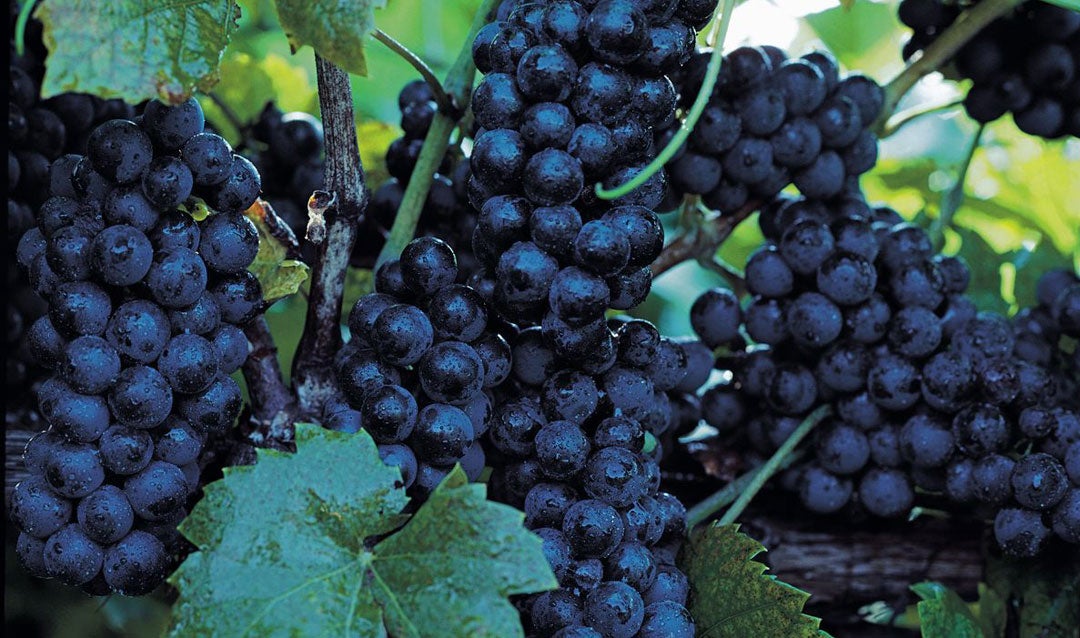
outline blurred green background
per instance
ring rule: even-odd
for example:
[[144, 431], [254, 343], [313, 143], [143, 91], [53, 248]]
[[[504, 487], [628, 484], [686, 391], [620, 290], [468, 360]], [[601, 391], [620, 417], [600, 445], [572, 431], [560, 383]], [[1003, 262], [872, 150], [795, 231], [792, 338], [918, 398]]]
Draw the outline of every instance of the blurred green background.
[[[1022, 135], [1008, 117], [987, 126], [964, 183], [964, 199], [946, 236], [946, 250], [964, 255], [974, 270], [972, 294], [982, 309], [1010, 312], [1033, 302], [1035, 278], [1047, 268], [1080, 264], [1080, 139], [1049, 143]], [[746, 43], [779, 45], [796, 55], [821, 46], [832, 51], [846, 69], [862, 72], [885, 84], [903, 67], [898, 50], [907, 34], [895, 18], [895, 1], [858, 0], [850, 9], [841, 8], [838, 0], [749, 0], [737, 9], [725, 49]], [[862, 181], [869, 198], [897, 208], [904, 216], [927, 224], [939, 214], [978, 127], [958, 107], [918, 119], [882, 142], [880, 163]], [[241, 25], [223, 59], [221, 82], [213, 92], [244, 120], [252, 120], [268, 100], [276, 100], [282, 109], [318, 112], [313, 55], [310, 47], [291, 54], [270, 0], [241, 0]], [[9, 542], [5, 571], [5, 626], [13, 636], [158, 636], [167, 621], [168, 605], [155, 597], [94, 599], [51, 583], [25, 578], [13, 558]], [[387, 8], [376, 12], [377, 25], [421, 56], [442, 77], [462, 47], [479, 0], [390, 0]], [[353, 78], [360, 144], [373, 189], [385, 177], [380, 155], [398, 134], [396, 96], [403, 84], [418, 77], [413, 68], [373, 39], [367, 50], [370, 76]], [[655, 321], [666, 335], [689, 334], [687, 309], [703, 288], [724, 284], [717, 275], [686, 263], [656, 280], [650, 299], [633, 313]], [[300, 296], [279, 303], [267, 314], [287, 373], [302, 327], [305, 307]], [[921, 82], [900, 107], [919, 108], [953, 101], [967, 90], [937, 73]], [[739, 268], [762, 238], [753, 219], [742, 225], [721, 250], [722, 257]], [[217, 106], [204, 99], [208, 119], [228, 136], [237, 134]], [[348, 304], [365, 290], [367, 278], [361, 273], [351, 273]]]

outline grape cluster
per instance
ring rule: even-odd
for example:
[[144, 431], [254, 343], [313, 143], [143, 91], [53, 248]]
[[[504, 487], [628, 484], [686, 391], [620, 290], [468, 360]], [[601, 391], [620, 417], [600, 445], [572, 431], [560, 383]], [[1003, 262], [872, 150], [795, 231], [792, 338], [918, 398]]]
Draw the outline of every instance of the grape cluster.
[[[872, 208], [856, 197], [826, 203], [804, 199], [780, 199], [762, 211], [760, 221], [767, 242], [746, 263], [746, 286], [751, 296], [744, 308], [729, 290], [708, 290], [691, 307], [691, 325], [708, 346], [732, 345], [733, 355], [717, 365], [731, 370], [731, 380], [708, 389], [701, 397], [703, 419], [725, 436], [745, 436], [760, 454], [771, 454], [813, 409], [828, 404], [833, 412], [812, 438], [812, 462], [789, 472], [782, 481], [812, 511], [832, 514], [850, 506], [880, 517], [904, 517], [914, 505], [917, 489], [943, 494], [959, 506], [968, 505], [994, 519], [999, 546], [1011, 554], [1029, 556], [1039, 552], [1054, 531], [1067, 542], [1078, 542], [1078, 493], [1065, 470], [1080, 440], [1080, 407], [1063, 379], [1076, 370], [1055, 374], [1046, 364], [1063, 357], [1052, 338], [1075, 331], [1080, 302], [1080, 285], [1059, 272], [1042, 286], [1045, 306], [1023, 316], [1017, 336], [1004, 316], [977, 311], [964, 293], [971, 275], [962, 259], [935, 254], [928, 234], [887, 208]], [[741, 330], [754, 344], [741, 349]]]
[[[772, 46], [743, 46], [725, 54], [715, 88], [687, 143], [667, 165], [672, 196], [699, 195], [708, 207], [729, 214], [753, 202], [767, 202], [792, 183], [808, 198], [825, 199], [858, 189], [857, 177], [874, 166], [877, 159], [877, 140], [871, 129], [883, 108], [884, 92], [878, 84], [863, 74], [841, 75], [836, 60], [828, 53], [820, 50], [792, 59], [783, 50]], [[700, 91], [712, 50], [698, 51], [676, 78], [681, 108], [688, 109]], [[681, 125], [675, 120], [657, 136], [660, 143], [668, 142]]]
[[[235, 154], [223, 138], [204, 131], [204, 116], [196, 100], [171, 107], [153, 100], [136, 120], [112, 119], [95, 128], [88, 137], [86, 155], [60, 155], [49, 168], [50, 195], [37, 210], [37, 226], [23, 234], [16, 253], [36, 292], [48, 301], [48, 311], [27, 330], [35, 362], [52, 373], [37, 389], [38, 408], [49, 428], [28, 442], [23, 459], [30, 477], [15, 486], [9, 514], [20, 530], [17, 556], [31, 574], [55, 578], [93, 593], [145, 594], [161, 583], [186, 547], [175, 529], [199, 483], [199, 459], [207, 439], [228, 429], [241, 411], [241, 388], [230, 376], [247, 358], [249, 345], [241, 328], [264, 309], [259, 282], [247, 269], [258, 249], [258, 232], [243, 213], [259, 196], [260, 176], [249, 161]], [[211, 215], [197, 223], [188, 210], [197, 207], [194, 194], [211, 207]]]
[[[1025, 133], [1046, 138], [1080, 135], [1080, 12], [1033, 0], [1021, 5], [1014, 11], [996, 20], [962, 47], [953, 60], [956, 74], [974, 82], [963, 101], [967, 114], [979, 122], [991, 122], [1011, 112], [1016, 126]], [[914, 31], [903, 50], [905, 60], [928, 46], [967, 9], [977, 4], [978, 0], [947, 2], [943, 0], [902, 0], [898, 10], [900, 20]]]
[[613, 341], [602, 316], [605, 308], [628, 309], [642, 303], [652, 284], [648, 266], [663, 246], [663, 230], [653, 209], [663, 198], [663, 175], [658, 173], [639, 189], [612, 202], [600, 201], [586, 184], [622, 185], [653, 156], [652, 130], [673, 119], [676, 93], [667, 74], [676, 71], [692, 52], [694, 28], [714, 3], [688, 2], [637, 3], [626, 0], [581, 3], [568, 0], [551, 3], [503, 3], [498, 20], [481, 30], [472, 46], [477, 68], [486, 74], [473, 94], [472, 107], [479, 127], [472, 153], [467, 195], [479, 214], [472, 248], [484, 270], [476, 275], [476, 288], [489, 292], [494, 305], [506, 318], [520, 324], [538, 324], [558, 355], [586, 366], [611, 354]]
[[94, 126], [108, 119], [134, 116], [135, 109], [119, 100], [104, 100], [87, 94], [65, 93], [43, 100], [39, 96], [44, 70], [45, 49], [41, 39], [41, 24], [31, 20], [25, 31], [25, 53], [18, 56], [12, 39], [10, 45], [8, 152], [9, 156], [7, 226], [6, 242], [7, 277], [5, 387], [7, 399], [6, 422], [10, 431], [39, 430], [40, 418], [30, 398], [32, 385], [40, 380], [40, 373], [34, 367], [26, 347], [25, 330], [47, 310], [46, 304], [30, 287], [15, 258], [18, 241], [26, 231], [35, 225], [34, 211], [49, 196], [49, 164], [63, 154], [84, 152], [88, 135]]
[[[366, 229], [360, 232], [352, 260], [353, 266], [370, 267], [385, 242], [385, 238], [393, 224], [422, 147], [438, 108], [431, 89], [424, 80], [414, 80], [404, 86], [398, 97], [403, 136], [391, 143], [386, 152], [385, 160], [390, 177], [373, 192], [367, 211]], [[471, 240], [476, 223], [476, 212], [468, 203], [465, 187], [468, 180], [470, 165], [468, 158], [458, 158], [456, 152], [448, 152], [443, 158], [433, 179], [415, 231], [416, 236], [430, 235], [438, 237], [450, 245], [458, 258], [459, 277], [462, 281], [477, 270], [472, 253]]]
[[497, 390], [497, 401], [487, 439], [493, 472], [490, 481], [493, 497], [525, 511], [526, 525], [541, 537], [545, 554], [560, 582], [560, 589], [518, 600], [525, 625], [535, 635], [576, 636], [694, 636], [694, 621], [686, 610], [687, 579], [673, 563], [686, 527], [686, 510], [676, 497], [660, 490], [661, 439], [682, 427], [676, 397], [695, 392], [708, 376], [713, 363], [709, 350], [696, 340], [678, 341], [661, 336], [652, 323], [636, 319], [613, 319], [614, 333], [614, 355], [589, 372], [568, 368], [545, 343], [540, 327], [525, 328], [514, 340], [511, 378]]
[[323, 189], [325, 164], [323, 127], [319, 120], [306, 112], [283, 112], [272, 103], [268, 103], [250, 128], [251, 148], [244, 148], [240, 151], [251, 159], [263, 180], [263, 197], [300, 239], [305, 236], [307, 224], [307, 202], [314, 191]]
[[333, 430], [352, 433], [362, 428], [373, 437], [386, 464], [400, 467], [404, 487], [421, 500], [460, 462], [470, 480], [477, 480], [486, 463], [480, 439], [490, 425], [492, 406], [490, 390], [505, 380], [510, 372], [510, 346], [490, 325], [487, 306], [480, 294], [468, 286], [458, 283], [457, 257], [446, 242], [426, 236], [411, 240], [397, 260], [390, 261], [379, 270], [374, 292], [361, 297], [351, 309], [348, 320], [351, 338], [335, 360], [334, 367], [341, 397], [324, 405], [323, 426]]

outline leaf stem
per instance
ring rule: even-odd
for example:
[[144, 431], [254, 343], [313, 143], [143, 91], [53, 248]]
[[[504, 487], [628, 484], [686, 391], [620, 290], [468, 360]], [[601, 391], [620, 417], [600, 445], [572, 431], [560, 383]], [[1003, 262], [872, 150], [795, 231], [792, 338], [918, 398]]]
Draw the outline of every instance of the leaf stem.
[[984, 0], [962, 14], [936, 39], [916, 57], [892, 80], [886, 85], [884, 106], [876, 130], [884, 130], [884, 123], [894, 114], [901, 99], [922, 77], [946, 65], [964, 45], [996, 19], [1014, 8], [1026, 0]]
[[888, 122], [885, 122], [882, 130], [878, 131], [878, 138], [884, 138], [889, 137], [908, 124], [924, 116], [944, 111], [955, 109], [963, 104], [963, 98], [958, 98], [946, 102], [914, 107], [900, 112], [891, 117]]
[[348, 262], [368, 200], [368, 193], [357, 141], [351, 84], [348, 73], [317, 54], [316, 63], [319, 98], [325, 134], [326, 164], [324, 187], [333, 195], [333, 205], [326, 210], [326, 239], [316, 246], [317, 252], [311, 276], [311, 287], [304, 329], [294, 359], [292, 379], [299, 400], [301, 416], [309, 418], [318, 416], [324, 402], [334, 392], [335, 384], [331, 364], [341, 345], [340, 321]]
[[967, 174], [974, 156], [981, 143], [981, 139], [986, 125], [980, 124], [971, 142], [967, 153], [953, 185], [944, 195], [939, 216], [932, 222], [929, 232], [935, 251], [940, 251], [944, 243], [944, 229], [951, 226], [953, 218], [963, 202], [964, 196], [964, 188]]
[[22, 56], [25, 52], [25, 32], [36, 2], [36, 0], [23, 0], [23, 4], [20, 8], [14, 30], [15, 43], [17, 55]]
[[[735, 501], [739, 494], [746, 490], [753, 480], [760, 472], [763, 467], [759, 466], [741, 475], [730, 482], [723, 488], [710, 495], [688, 510], [687, 517], [688, 527], [692, 528], [704, 522], [721, 509]], [[782, 461], [779, 471], [786, 469], [798, 461], [805, 454], [801, 451], [796, 450]]]
[[410, 64], [422, 77], [432, 90], [434, 98], [440, 109], [447, 113], [455, 113], [456, 109], [453, 100], [444, 89], [441, 83], [432, 70], [420, 57], [409, 49], [402, 43], [380, 29], [376, 28], [372, 33], [373, 37]]
[[[385, 244], [376, 261], [376, 269], [386, 261], [396, 258], [413, 236], [436, 171], [448, 148], [451, 134], [458, 121], [451, 113], [440, 110], [436, 114], [426, 137]], [[475, 69], [472, 58], [471, 44], [477, 33], [486, 23], [498, 0], [484, 0], [478, 9], [465, 44], [447, 75], [444, 86], [447, 93], [458, 108], [457, 113], [463, 113], [469, 104]]]
[[661, 170], [687, 139], [709, 101], [716, 83], [723, 60], [723, 45], [731, 20], [736, 0], [724, 0], [722, 7], [722, 16], [717, 27], [718, 37], [710, 58], [703, 83], [689, 112], [671, 140], [645, 168], [626, 183], [611, 189], [606, 189], [599, 183], [595, 186], [597, 198], [607, 200], [615, 199], [623, 196], [641, 186], [652, 176]]
[[769, 479], [780, 470], [786, 458], [790, 456], [798, 445], [810, 432], [817, 425], [832, 412], [829, 405], [822, 405], [805, 418], [801, 424], [792, 432], [788, 438], [752, 478], [749, 483], [732, 505], [719, 520], [719, 525], [726, 525], [734, 522]]

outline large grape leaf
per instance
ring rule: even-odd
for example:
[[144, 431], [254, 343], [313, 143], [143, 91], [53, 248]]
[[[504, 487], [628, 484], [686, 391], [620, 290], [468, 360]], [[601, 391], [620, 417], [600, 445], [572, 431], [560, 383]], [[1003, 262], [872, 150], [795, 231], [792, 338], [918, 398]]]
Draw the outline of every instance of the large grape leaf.
[[49, 60], [42, 88], [44, 98], [69, 91], [90, 93], [108, 98], [120, 98], [135, 104], [156, 97], [166, 101], [181, 102], [197, 90], [207, 90], [218, 81], [218, 64], [241, 15], [235, 0], [172, 0], [148, 3], [132, 0], [50, 0], [39, 5], [34, 14], [43, 24], [43, 39], [49, 51]]
[[309, 266], [295, 257], [296, 247], [288, 244], [295, 244], [296, 239], [286, 225], [263, 200], [258, 200], [244, 213], [255, 225], [259, 234], [259, 248], [255, 260], [248, 268], [260, 281], [264, 300], [272, 302], [296, 293], [307, 278], [310, 270]]
[[752, 559], [766, 549], [760, 543], [738, 531], [738, 525], [721, 525], [714, 523], [692, 533], [680, 561], [681, 567], [688, 577], [691, 589], [689, 607], [696, 621], [698, 636], [706, 638], [754, 636], [760, 638], [820, 638], [828, 635], [819, 628], [820, 619], [801, 613], [810, 594], [765, 574], [767, 566]]
[[505, 506], [486, 502], [484, 485], [468, 485], [460, 468], [454, 471], [410, 520], [400, 513], [408, 501], [397, 470], [381, 464], [373, 441], [366, 433], [340, 434], [305, 424], [297, 424], [295, 454], [259, 449], [257, 465], [227, 469], [223, 479], [207, 486], [205, 496], [180, 529], [201, 550], [189, 556], [169, 581], [180, 590], [170, 635], [273, 636], [522, 636], [521, 624], [505, 596], [555, 587], [556, 582], [543, 556], [540, 540], [522, 527], [523, 515]]
[[922, 638], [986, 638], [977, 620], [965, 602], [952, 590], [938, 583], [932, 582], [923, 582], [911, 586], [912, 590], [922, 599], [917, 606], [920, 624]]
[[1016, 613], [1020, 638], [1074, 638], [1080, 634], [1080, 553], [1064, 548], [1064, 551], [1044, 555], [1036, 559], [989, 558], [986, 567], [987, 585], [1007, 601], [1007, 606]]
[[367, 66], [364, 51], [365, 39], [375, 29], [374, 10], [386, 6], [386, 0], [354, 0], [350, 2], [341, 2], [337, 0], [275, 0], [279, 18], [294, 52], [305, 45], [311, 45], [319, 55], [348, 71], [363, 76], [367, 76]]

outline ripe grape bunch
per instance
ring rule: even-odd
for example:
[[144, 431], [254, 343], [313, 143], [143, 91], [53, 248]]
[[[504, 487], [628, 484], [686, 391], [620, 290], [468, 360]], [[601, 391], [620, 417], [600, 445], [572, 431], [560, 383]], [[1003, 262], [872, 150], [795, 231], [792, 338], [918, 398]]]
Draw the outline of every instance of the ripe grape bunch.
[[[974, 82], [963, 101], [967, 114], [979, 122], [991, 122], [1011, 112], [1016, 126], [1025, 133], [1050, 139], [1066, 136], [1080, 136], [1080, 12], [1034, 0], [1022, 4], [1012, 12], [997, 19], [960, 49], [953, 60], [956, 74]], [[914, 31], [902, 50], [905, 60], [930, 45], [966, 10], [978, 5], [978, 0], [902, 0], [898, 10], [900, 20]]]
[[673, 118], [675, 91], [668, 77], [692, 53], [693, 27], [707, 19], [714, 2], [634, 2], [622, 0], [582, 3], [567, 0], [545, 4], [503, 2], [497, 21], [482, 28], [472, 46], [477, 69], [486, 74], [473, 94], [472, 105], [478, 127], [470, 160], [469, 201], [480, 212], [471, 246], [483, 269], [470, 280], [506, 319], [521, 325], [541, 325], [544, 337], [559, 357], [586, 370], [613, 357], [613, 340], [603, 318], [605, 308], [628, 309], [642, 303], [652, 284], [649, 266], [663, 246], [663, 230], [653, 209], [663, 198], [663, 178], [660, 172], [639, 189], [612, 202], [598, 199], [590, 184], [619, 185], [638, 173], [652, 155], [652, 128]]
[[[1027, 557], [1039, 553], [1054, 534], [1070, 544], [1080, 541], [1080, 498], [1075, 467], [1080, 450], [1080, 407], [1077, 403], [1075, 357], [1058, 350], [1058, 335], [1076, 337], [1080, 312], [1080, 286], [1073, 274], [1054, 272], [1039, 285], [1043, 307], [1020, 316], [1016, 330], [1000, 315], [978, 312], [964, 293], [971, 274], [962, 259], [934, 254], [928, 234], [887, 208], [871, 208], [853, 197], [840, 202], [780, 199], [760, 214], [767, 242], [746, 263], [746, 286], [752, 296], [743, 310], [733, 292], [717, 289], [703, 294], [690, 309], [693, 328], [710, 347], [739, 343], [741, 329], [754, 343], [716, 364], [731, 371], [731, 380], [708, 389], [701, 400], [704, 419], [724, 436], [745, 437], [760, 454], [772, 454], [813, 409], [828, 404], [833, 412], [812, 438], [812, 461], [788, 472], [782, 481], [812, 512], [832, 513], [853, 507], [880, 517], [905, 517], [915, 504], [916, 489], [943, 494], [958, 507], [994, 520], [997, 543], [1008, 553]], [[750, 414], [749, 401], [761, 402], [767, 409]]]
[[712, 362], [709, 352], [696, 339], [683, 343], [663, 337], [647, 320], [613, 320], [616, 355], [590, 373], [565, 367], [545, 344], [541, 327], [524, 329], [514, 342], [511, 380], [497, 390], [498, 399], [488, 435], [492, 495], [526, 512], [526, 525], [541, 537], [545, 553], [562, 588], [518, 601], [524, 620], [536, 635], [577, 636], [693, 636], [695, 624], [686, 609], [688, 582], [674, 561], [686, 529], [686, 510], [676, 497], [659, 490], [662, 448], [657, 439], [680, 427], [675, 396], [694, 392], [708, 376]]
[[[823, 199], [858, 190], [858, 176], [872, 168], [877, 160], [877, 139], [871, 129], [883, 106], [884, 92], [876, 82], [861, 73], [841, 76], [836, 60], [827, 52], [815, 51], [793, 59], [774, 46], [742, 46], [725, 54], [715, 89], [684, 147], [667, 164], [671, 189], [676, 196], [699, 195], [707, 206], [722, 213], [733, 213], [746, 206], [767, 202], [792, 182], [806, 198]], [[688, 109], [700, 92], [712, 50], [698, 51], [675, 79], [682, 109]], [[682, 124], [674, 120], [657, 136], [660, 143], [668, 142]]]
[[458, 284], [457, 258], [447, 243], [433, 237], [412, 239], [398, 259], [388, 262], [379, 270], [374, 292], [360, 297], [348, 315], [351, 338], [333, 364], [342, 396], [324, 405], [323, 425], [333, 430], [353, 433], [362, 428], [375, 439], [383, 461], [400, 469], [405, 489], [422, 501], [459, 462], [471, 480], [477, 480], [487, 461], [480, 440], [490, 424], [492, 405], [490, 390], [504, 381], [510, 373], [510, 346], [493, 330], [484, 298], [469, 286]]
[[[63, 155], [50, 168], [50, 194], [37, 211], [37, 226], [25, 233], [16, 252], [36, 292], [48, 301], [49, 309], [29, 328], [30, 349], [37, 363], [52, 372], [37, 391], [39, 409], [49, 428], [28, 442], [23, 458], [30, 477], [14, 487], [10, 515], [20, 531], [17, 547], [19, 559], [30, 573], [82, 587], [92, 593], [145, 594], [161, 583], [186, 549], [175, 527], [199, 486], [200, 458], [208, 439], [224, 432], [241, 411], [240, 386], [230, 376], [246, 359], [249, 346], [241, 328], [264, 309], [259, 282], [247, 269], [259, 249], [256, 227], [242, 214], [260, 194], [260, 174], [221, 137], [205, 131], [200, 104], [192, 98], [176, 107], [152, 100], [138, 120], [112, 119], [95, 128], [88, 138], [86, 156]], [[203, 207], [194, 194], [212, 210], [198, 223], [189, 211]]]
[[[7, 267], [6, 344], [7, 348], [5, 388], [7, 403], [5, 418], [8, 443], [15, 445], [25, 444], [26, 437], [41, 428], [40, 416], [33, 404], [31, 389], [40, 379], [40, 371], [34, 366], [27, 348], [26, 329], [48, 309], [44, 301], [35, 293], [18, 267], [15, 248], [23, 234], [35, 224], [34, 211], [49, 195], [49, 164], [65, 153], [85, 152], [86, 139], [93, 127], [109, 118], [134, 116], [134, 109], [119, 100], [106, 100], [86, 94], [64, 93], [42, 101], [39, 95], [46, 49], [41, 41], [40, 23], [31, 20], [26, 31], [24, 55], [17, 55], [11, 40], [11, 64], [9, 74], [9, 157], [7, 235]], [[20, 476], [16, 468], [10, 468], [9, 481]]]

